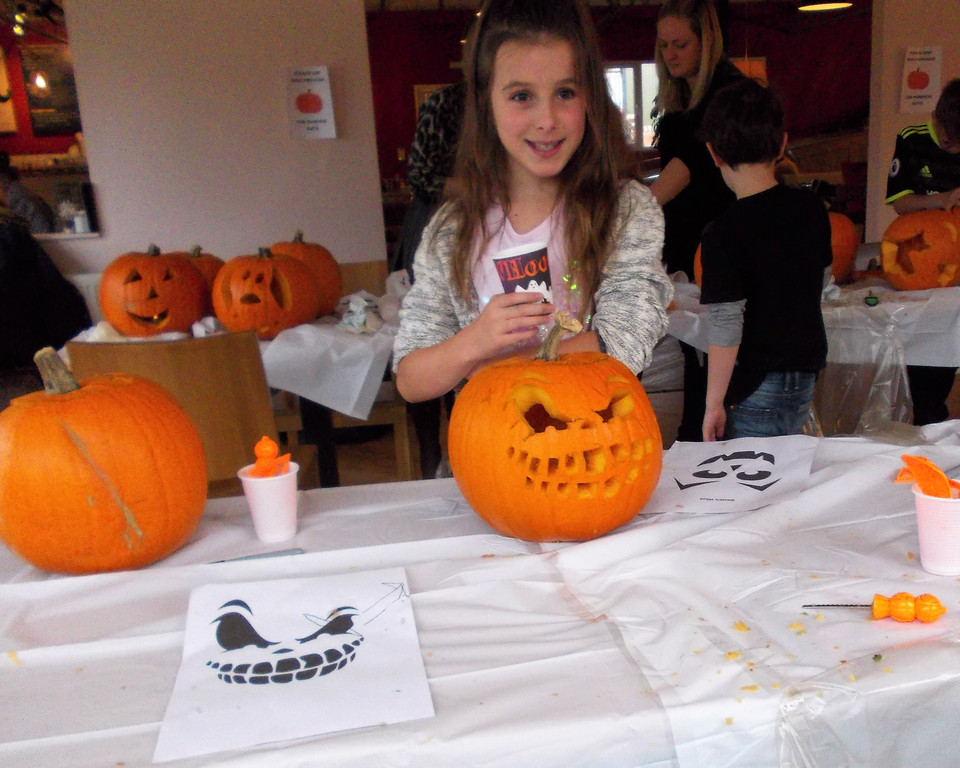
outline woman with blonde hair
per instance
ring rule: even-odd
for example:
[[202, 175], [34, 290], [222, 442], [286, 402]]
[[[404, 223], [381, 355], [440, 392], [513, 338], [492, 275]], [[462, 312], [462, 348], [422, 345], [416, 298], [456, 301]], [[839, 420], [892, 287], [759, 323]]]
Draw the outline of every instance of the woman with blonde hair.
[[[665, 224], [664, 262], [668, 273], [683, 272], [692, 281], [694, 258], [704, 227], [727, 208], [735, 199], [712, 160], [705, 145], [696, 135], [704, 113], [715, 93], [722, 87], [744, 77], [724, 55], [722, 33], [712, 0], [665, 0], [658, 15], [655, 57], [660, 85], [657, 100], [656, 142], [660, 153], [661, 171], [650, 189], [664, 210]], [[692, 347], [682, 345], [684, 356], [684, 409], [678, 433], [678, 440], [699, 441], [702, 437], [703, 406], [706, 389], [706, 365]]]

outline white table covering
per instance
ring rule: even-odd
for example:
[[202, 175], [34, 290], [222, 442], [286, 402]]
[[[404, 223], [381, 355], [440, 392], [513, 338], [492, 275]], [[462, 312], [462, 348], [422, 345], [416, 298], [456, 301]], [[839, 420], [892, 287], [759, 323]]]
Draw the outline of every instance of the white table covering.
[[[0, 766], [147, 766], [177, 671], [188, 596], [198, 584], [310, 576], [400, 565], [407, 571], [423, 656], [437, 715], [428, 719], [170, 763], [187, 766], [485, 767], [750, 766], [953, 766], [953, 737], [960, 726], [959, 648], [960, 579], [930, 575], [921, 570], [910, 487], [892, 484], [903, 452], [922, 452], [955, 475], [960, 467], [960, 422], [947, 422], [915, 433], [924, 445], [895, 445], [857, 437], [820, 440], [807, 489], [794, 498], [749, 513], [690, 515], [652, 500], [645, 514], [611, 535], [578, 545], [538, 545], [497, 536], [471, 512], [449, 479], [302, 492], [300, 533], [289, 544], [267, 545], [257, 542], [242, 498], [210, 501], [200, 529], [187, 547], [143, 571], [76, 577], [50, 576], [0, 550]], [[934, 592], [950, 610], [937, 624], [872, 622], [858, 609], [803, 610], [804, 602], [869, 602], [875, 592], [888, 594]], [[306, 554], [213, 564], [211, 560], [300, 546]]]

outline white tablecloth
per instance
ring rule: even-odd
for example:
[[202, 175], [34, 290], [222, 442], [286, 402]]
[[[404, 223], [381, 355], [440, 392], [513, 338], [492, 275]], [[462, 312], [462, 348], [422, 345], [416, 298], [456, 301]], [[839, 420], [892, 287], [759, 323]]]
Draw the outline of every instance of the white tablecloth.
[[[449, 479], [302, 492], [300, 533], [289, 543], [267, 546], [256, 541], [243, 499], [211, 500], [194, 540], [169, 558], [143, 571], [75, 577], [50, 576], [0, 549], [0, 767], [148, 766], [179, 665], [188, 596], [200, 584], [322, 575], [393, 566], [406, 568], [425, 667], [436, 712], [433, 718], [180, 761], [172, 765], [369, 768], [405, 765], [421, 768], [698, 766], [954, 766], [953, 737], [960, 727], [960, 579], [929, 575], [921, 569], [910, 487], [892, 483], [903, 452], [923, 452], [954, 475], [960, 470], [960, 422], [947, 422], [914, 433], [925, 445], [896, 445], [859, 438], [830, 438], [819, 441], [807, 489], [792, 499], [748, 513], [694, 515], [650, 501], [646, 513], [614, 534], [578, 545], [538, 545], [498, 536], [474, 515]], [[803, 603], [869, 603], [875, 592], [887, 594], [934, 592], [950, 611], [935, 624], [875, 622], [857, 609], [804, 610]], [[223, 563], [211, 561], [296, 546], [305, 554]]]

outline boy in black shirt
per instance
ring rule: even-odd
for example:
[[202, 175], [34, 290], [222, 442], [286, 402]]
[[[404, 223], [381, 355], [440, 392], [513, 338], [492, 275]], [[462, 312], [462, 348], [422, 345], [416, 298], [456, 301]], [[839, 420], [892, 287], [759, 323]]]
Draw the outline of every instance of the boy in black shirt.
[[820, 303], [822, 289], [832, 261], [829, 220], [823, 203], [811, 193], [778, 185], [773, 170], [786, 145], [783, 111], [775, 95], [754, 81], [746, 80], [718, 91], [701, 124], [702, 136], [727, 185], [736, 193], [737, 201], [706, 228], [702, 238], [702, 304], [709, 305], [710, 332], [708, 379], [703, 434], [704, 441], [749, 436], [775, 436], [801, 433], [809, 415], [817, 373], [825, 365], [827, 345]]

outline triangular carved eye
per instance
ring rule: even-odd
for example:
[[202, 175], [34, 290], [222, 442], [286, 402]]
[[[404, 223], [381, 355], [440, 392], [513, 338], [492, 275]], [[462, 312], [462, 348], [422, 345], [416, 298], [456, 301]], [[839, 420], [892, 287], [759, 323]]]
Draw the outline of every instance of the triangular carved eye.
[[172, 272], [168, 269], [166, 269], [163, 276], [162, 280], [164, 281], [168, 281], [172, 280], [174, 276], [173, 276]]
[[140, 281], [143, 279], [138, 269], [132, 269], [128, 274], [124, 281], [124, 284], [128, 284]]

